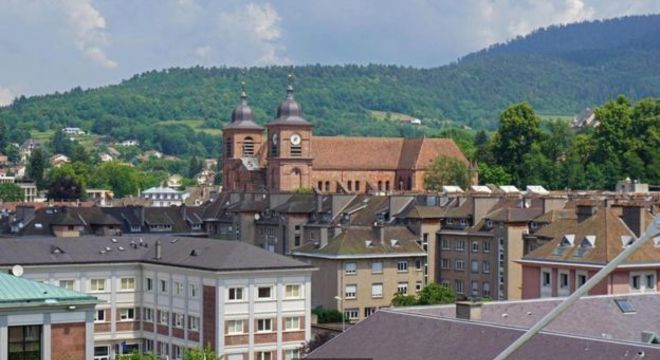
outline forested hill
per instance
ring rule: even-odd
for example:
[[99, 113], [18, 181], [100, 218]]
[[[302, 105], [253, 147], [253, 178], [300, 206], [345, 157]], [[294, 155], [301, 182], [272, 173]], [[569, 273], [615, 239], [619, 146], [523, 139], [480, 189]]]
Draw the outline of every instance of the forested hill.
[[[467, 56], [456, 63], [429, 69], [379, 65], [307, 66], [250, 68], [242, 75], [238, 68], [176, 68], [139, 74], [119, 84], [91, 90], [74, 89], [62, 94], [17, 99], [12, 106], [0, 109], [0, 116], [6, 123], [10, 140], [19, 142], [30, 136], [29, 131], [36, 128], [42, 131], [59, 129], [64, 126], [78, 126], [97, 134], [110, 135], [118, 140], [134, 138], [168, 152], [187, 154], [191, 148], [211, 148], [218, 135], [211, 132], [196, 133], [179, 120], [199, 120], [204, 128], [220, 129], [237, 103], [241, 78], [246, 81], [250, 102], [259, 122], [264, 123], [273, 117], [277, 105], [283, 98], [288, 72], [293, 71], [296, 77], [296, 97], [303, 105], [306, 115], [315, 125], [317, 134], [383, 135], [392, 136], [434, 135], [443, 126], [466, 125], [476, 129], [496, 129], [499, 112], [512, 102], [529, 101], [540, 114], [573, 115], [588, 106], [594, 107], [622, 93], [633, 99], [660, 95], [660, 16], [638, 16], [605, 21], [584, 23], [539, 30], [527, 36]], [[422, 118], [424, 125], [415, 127], [396, 121], [400, 113]], [[186, 142], [191, 146], [169, 150], [166, 141], [179, 143]]]

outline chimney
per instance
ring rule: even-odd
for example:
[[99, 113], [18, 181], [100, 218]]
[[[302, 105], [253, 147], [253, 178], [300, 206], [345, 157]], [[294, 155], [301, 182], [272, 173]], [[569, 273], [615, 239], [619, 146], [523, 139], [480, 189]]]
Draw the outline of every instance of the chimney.
[[580, 223], [596, 214], [598, 209], [595, 205], [593, 205], [589, 204], [589, 205], [584, 204], [582, 205], [577, 205], [576, 208], [576, 212], [578, 223]]
[[162, 256], [162, 246], [160, 240], [157, 240], [155, 244], [155, 259], [160, 260]]
[[481, 320], [482, 316], [482, 302], [465, 301], [460, 302], [456, 302], [456, 319], [473, 320]]
[[567, 201], [565, 198], [557, 197], [545, 197], [543, 198], [542, 199], [542, 204], [543, 212], [544, 214], [552, 210], [559, 210], [563, 209]]
[[622, 219], [625, 223], [635, 235], [636, 237], [640, 237], [644, 230], [646, 226], [645, 215], [645, 209], [643, 206], [635, 205], [627, 205], [622, 207]]
[[385, 226], [376, 222], [375, 222], [372, 230], [373, 230], [372, 238], [374, 242], [382, 244], [384, 244], [385, 236]]
[[501, 199], [497, 196], [489, 195], [485, 196], [477, 195], [473, 195], [472, 199], [473, 203], [473, 220], [474, 224], [480, 222], [491, 210]]

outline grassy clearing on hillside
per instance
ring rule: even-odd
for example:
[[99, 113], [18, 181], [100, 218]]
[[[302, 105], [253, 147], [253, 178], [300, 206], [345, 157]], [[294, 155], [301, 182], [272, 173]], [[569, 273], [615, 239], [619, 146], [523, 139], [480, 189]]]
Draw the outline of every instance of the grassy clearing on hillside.
[[374, 111], [373, 109], [371, 112], [370, 110], [371, 116], [374, 120], [381, 121], [386, 120], [389, 113], [390, 117], [390, 121], [402, 121], [406, 119], [413, 118], [412, 116], [406, 114], [394, 112]]
[[221, 129], [207, 128], [203, 127], [205, 121], [197, 119], [187, 119], [185, 120], [169, 120], [160, 122], [157, 124], [158, 126], [169, 125], [185, 125], [197, 132], [203, 132], [214, 136], [223, 134]]

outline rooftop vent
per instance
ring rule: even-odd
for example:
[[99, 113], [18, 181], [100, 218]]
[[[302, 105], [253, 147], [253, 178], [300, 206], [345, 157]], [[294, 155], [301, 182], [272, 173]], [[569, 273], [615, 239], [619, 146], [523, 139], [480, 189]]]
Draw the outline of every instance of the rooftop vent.
[[175, 243], [180, 239], [177, 238], [175, 238], [171, 240], [170, 243]]
[[195, 256], [195, 257], [200, 255], [200, 253], [197, 249], [193, 249], [190, 253], [190, 256]]
[[54, 246], [52, 246], [51, 249], [51, 254], [61, 254], [65, 253], [61, 248]]
[[463, 302], [457, 302], [455, 306], [456, 306], [456, 318], [460, 319], [469, 320], [481, 320], [482, 316], [482, 303], [469, 301], [465, 301]]
[[118, 250], [120, 251], [124, 251], [126, 249], [124, 247], [120, 246], [118, 246]]
[[118, 241], [116, 238], [112, 238], [111, 241], [113, 243], [117, 243]]

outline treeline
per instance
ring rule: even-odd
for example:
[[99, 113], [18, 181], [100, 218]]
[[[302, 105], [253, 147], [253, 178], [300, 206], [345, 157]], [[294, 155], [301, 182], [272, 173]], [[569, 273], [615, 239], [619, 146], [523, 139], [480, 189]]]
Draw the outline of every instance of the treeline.
[[592, 128], [573, 130], [566, 121], [556, 120], [542, 122], [529, 104], [521, 103], [510, 106], [500, 114], [500, 128], [490, 137], [484, 132], [477, 133], [471, 155], [479, 166], [481, 183], [527, 185], [542, 185], [550, 189], [613, 189], [617, 181], [629, 178], [653, 184], [660, 184], [660, 98], [644, 99], [634, 103], [622, 96], [605, 104], [595, 110], [597, 125]]

